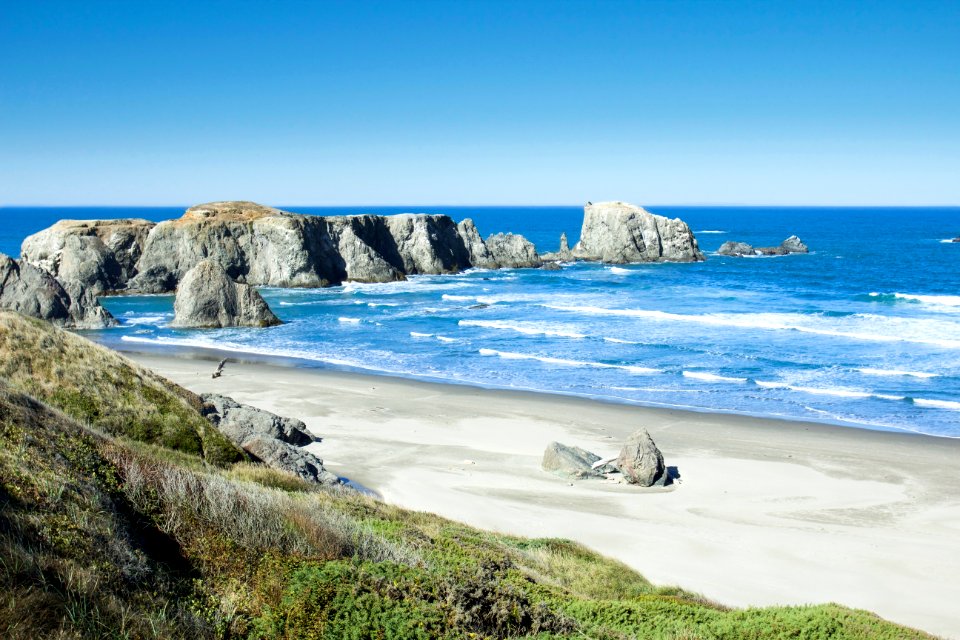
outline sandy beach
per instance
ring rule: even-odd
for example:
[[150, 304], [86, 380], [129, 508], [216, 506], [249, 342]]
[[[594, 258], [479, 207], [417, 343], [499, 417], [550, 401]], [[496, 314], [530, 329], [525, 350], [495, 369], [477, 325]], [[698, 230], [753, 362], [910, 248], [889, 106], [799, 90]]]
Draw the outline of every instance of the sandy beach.
[[[553, 395], [482, 389], [259, 363], [229, 363], [220, 379], [210, 379], [214, 364], [210, 359], [147, 354], [126, 354], [194, 392], [217, 392], [277, 413], [302, 419], [323, 441], [311, 446], [330, 470], [370, 488], [392, 504], [435, 513], [487, 529], [534, 537], [561, 537], [575, 540], [624, 562], [658, 584], [676, 584], [727, 605], [742, 606], [833, 602], [874, 611], [882, 617], [948, 637], [960, 637], [960, 484], [960, 440], [726, 415], [635, 407]], [[646, 490], [595, 480], [572, 483], [539, 469], [544, 446], [555, 440], [613, 456], [630, 431], [646, 426], [681, 480], [670, 488]]]

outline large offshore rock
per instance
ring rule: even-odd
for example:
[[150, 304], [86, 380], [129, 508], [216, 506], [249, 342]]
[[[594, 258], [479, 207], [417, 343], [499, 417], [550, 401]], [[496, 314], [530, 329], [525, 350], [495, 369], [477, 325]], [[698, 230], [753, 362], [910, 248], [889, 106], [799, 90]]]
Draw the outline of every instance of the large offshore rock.
[[645, 487], [649, 487], [655, 484], [666, 484], [668, 477], [662, 455], [646, 429], [641, 428], [636, 431], [628, 438], [614, 464], [623, 474], [624, 478], [630, 483]]
[[[136, 272], [136, 265], [140, 258], [147, 236], [156, 223], [141, 219], [120, 219], [116, 220], [60, 220], [52, 226], [26, 238], [21, 245], [21, 258], [46, 270], [62, 281], [76, 279], [75, 274], [85, 272], [83, 285], [99, 284], [100, 291], [111, 291], [122, 287]], [[82, 267], [85, 259], [95, 259], [97, 265], [93, 267]]]
[[601, 460], [600, 456], [581, 448], [567, 445], [557, 442], [551, 442], [546, 448], [544, 452], [541, 465], [544, 470], [564, 477], [576, 479], [591, 477], [599, 477], [602, 475], [592, 468], [593, 463]]
[[522, 236], [510, 233], [505, 234], [499, 233], [488, 237], [485, 243], [488, 250], [493, 259], [501, 268], [539, 268], [543, 263], [533, 244]]
[[607, 202], [595, 204], [589, 203], [584, 207], [584, 217], [580, 240], [573, 250], [574, 256], [579, 259], [618, 264], [641, 262], [693, 262], [705, 260], [695, 237], [687, 224], [680, 220], [652, 214], [641, 207], [621, 202]]
[[723, 243], [717, 251], [718, 254], [727, 256], [738, 257], [753, 255], [756, 255], [756, 249], [751, 245], [747, 243], [735, 241], [728, 241]]
[[174, 319], [170, 326], [181, 327], [212, 328], [237, 326], [264, 327], [276, 325], [281, 323], [253, 286], [237, 283], [231, 280], [220, 264], [213, 260], [204, 260], [188, 271], [179, 284], [174, 304]]
[[23, 246], [28, 260], [53, 272], [74, 298], [123, 290], [144, 293], [172, 292], [188, 271], [206, 258], [217, 262], [234, 281], [257, 286], [296, 287], [321, 287], [346, 281], [383, 282], [402, 280], [408, 275], [454, 273], [473, 267], [540, 266], [534, 247], [517, 235], [510, 245], [501, 247], [505, 262], [501, 265], [469, 219], [456, 225], [448, 216], [427, 214], [326, 216], [300, 215], [242, 200], [203, 204], [188, 209], [181, 218], [155, 224], [141, 220], [111, 221], [64, 221], [28, 239]]
[[468, 255], [471, 266], [477, 268], [496, 269], [500, 266], [494, 259], [482, 238], [472, 219], [466, 218], [457, 225], [459, 235], [463, 242]]
[[[292, 214], [250, 202], [213, 202], [190, 208], [181, 218], [156, 224], [147, 238], [138, 267], [138, 274], [129, 284], [130, 288], [146, 293], [158, 293], [171, 291], [183, 276], [201, 261], [207, 259], [215, 261], [236, 281], [261, 286], [300, 287], [317, 287], [331, 284], [326, 272], [336, 271], [338, 252], [329, 235], [323, 218]], [[328, 260], [316, 259], [319, 254], [327, 255]]]

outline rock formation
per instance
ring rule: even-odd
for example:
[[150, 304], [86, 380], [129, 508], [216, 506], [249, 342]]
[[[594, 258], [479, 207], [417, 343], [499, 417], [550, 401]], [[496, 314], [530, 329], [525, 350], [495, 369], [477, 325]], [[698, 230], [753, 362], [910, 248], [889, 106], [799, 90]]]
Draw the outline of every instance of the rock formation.
[[499, 233], [488, 237], [485, 242], [487, 248], [495, 263], [504, 268], [533, 268], [540, 267], [543, 263], [533, 244], [521, 235]]
[[543, 455], [542, 466], [544, 470], [564, 477], [576, 479], [601, 476], [591, 466], [596, 462], [601, 460], [600, 456], [578, 447], [574, 447], [555, 442], [551, 442], [546, 448]]
[[570, 249], [567, 236], [565, 232], [562, 232], [560, 238], [560, 246], [557, 252], [541, 254], [541, 258], [547, 263], [566, 262], [570, 262], [576, 259], [573, 253]]
[[280, 320], [274, 315], [256, 289], [249, 285], [236, 283], [230, 278], [218, 262], [209, 259], [202, 261], [189, 271], [179, 283], [174, 304], [174, 319], [170, 326], [208, 328], [239, 326], [264, 327], [280, 324]]
[[337, 485], [341, 482], [336, 475], [326, 470], [321, 459], [300, 447], [315, 441], [301, 421], [283, 417], [251, 406], [238, 403], [231, 398], [217, 394], [203, 394], [202, 399], [204, 403], [202, 411], [206, 418], [231, 440], [254, 458], [270, 467], [292, 473], [309, 482], [328, 485]]
[[635, 432], [628, 438], [614, 464], [623, 473], [624, 477], [629, 483], [647, 487], [657, 484], [663, 485], [667, 483], [669, 477], [666, 471], [662, 455], [647, 431], [641, 428]]
[[795, 235], [793, 235], [783, 241], [780, 245], [773, 247], [755, 247], [747, 243], [731, 241], [727, 241], [718, 249], [717, 254], [736, 257], [760, 255], [786, 255], [794, 253], [809, 253], [809, 248]]
[[694, 262], [704, 260], [696, 239], [686, 223], [679, 219], [671, 219], [650, 213], [638, 206], [620, 202], [586, 204], [580, 240], [571, 252], [578, 259], [617, 264], [644, 262]]
[[101, 328], [115, 324], [113, 317], [102, 307], [93, 296], [82, 296], [75, 300], [58, 280], [45, 270], [37, 267], [24, 260], [15, 261], [4, 254], [0, 254], [0, 308], [20, 313], [29, 316], [46, 320], [63, 327], [88, 329]]

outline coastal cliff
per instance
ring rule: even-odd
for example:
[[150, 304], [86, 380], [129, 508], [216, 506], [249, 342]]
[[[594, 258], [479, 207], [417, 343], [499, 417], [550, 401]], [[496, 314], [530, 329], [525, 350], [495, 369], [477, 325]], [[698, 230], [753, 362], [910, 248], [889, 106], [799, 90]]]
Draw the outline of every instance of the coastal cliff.
[[141, 293], [163, 293], [173, 291], [187, 272], [206, 258], [219, 263], [229, 277], [239, 283], [255, 286], [298, 287], [322, 287], [348, 282], [388, 282], [406, 279], [407, 275], [456, 273], [471, 268], [538, 266], [541, 262], [532, 244], [517, 235], [491, 249], [468, 218], [457, 225], [449, 216], [424, 214], [327, 216], [303, 215], [244, 201], [213, 202], [189, 208], [181, 218], [155, 224], [141, 220], [103, 221], [63, 221], [26, 239], [21, 250], [26, 261], [54, 275], [73, 298], [90, 300], [120, 290]]
[[638, 206], [621, 202], [604, 202], [595, 204], [589, 203], [584, 207], [584, 216], [580, 239], [571, 252], [574, 257], [583, 260], [617, 264], [648, 262], [697, 262], [705, 260], [694, 235], [687, 224], [679, 219], [672, 219], [653, 214]]

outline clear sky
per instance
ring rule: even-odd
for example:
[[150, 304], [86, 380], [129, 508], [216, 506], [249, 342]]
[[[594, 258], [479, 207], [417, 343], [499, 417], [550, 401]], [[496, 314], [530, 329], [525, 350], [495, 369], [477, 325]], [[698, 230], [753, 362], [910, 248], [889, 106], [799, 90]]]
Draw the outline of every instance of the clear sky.
[[145, 2], [0, 0], [0, 204], [190, 204], [218, 199], [251, 199], [272, 204], [568, 204], [619, 198], [643, 204], [960, 204], [960, 0], [841, 2], [561, 2]]

